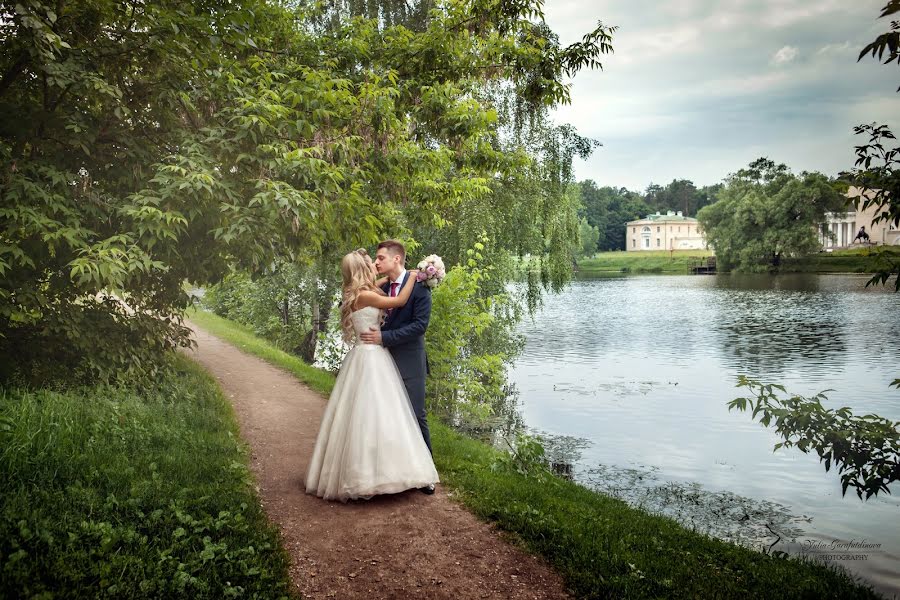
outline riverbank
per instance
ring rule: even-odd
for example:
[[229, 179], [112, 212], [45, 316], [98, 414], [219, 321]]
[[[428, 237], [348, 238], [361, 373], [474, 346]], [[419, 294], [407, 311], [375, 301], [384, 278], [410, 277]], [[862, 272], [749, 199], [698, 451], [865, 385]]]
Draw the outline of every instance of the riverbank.
[[895, 261], [900, 261], [900, 246], [874, 246], [870, 248], [865, 247], [812, 254], [805, 257], [784, 259], [781, 272], [792, 273], [874, 273], [877, 269], [879, 255], [885, 258]]
[[690, 274], [690, 265], [695, 265], [703, 259], [712, 255], [712, 251], [702, 250], [669, 251], [650, 251], [632, 252], [618, 251], [598, 253], [591, 257], [579, 260], [577, 264], [577, 270], [579, 274], [628, 273], [639, 273]]
[[194, 363], [180, 356], [173, 370], [159, 378], [151, 387], [79, 387], [64, 391], [12, 389], [0, 390], [0, 565], [0, 598], [64, 597], [172, 598], [291, 597], [287, 559], [276, 530], [268, 522], [253, 487], [246, 450], [240, 442], [232, 408], [209, 375]]
[[[502, 452], [455, 432], [432, 420], [432, 440], [443, 487], [472, 512], [510, 534], [528, 550], [546, 558], [563, 577], [577, 597], [795, 597], [878, 597], [868, 588], [857, 585], [849, 576], [817, 564], [770, 556], [695, 533], [666, 518], [653, 516], [564, 479], [528, 477], [508, 467]], [[302, 380], [312, 374], [308, 365], [258, 339], [250, 343], [247, 331], [210, 313], [198, 312], [190, 317], [200, 326], [258, 356], [293, 373]]]
[[[579, 260], [577, 264], [577, 272], [584, 275], [621, 273], [626, 274], [690, 274], [690, 267], [713, 255], [712, 251], [689, 250], [679, 251], [601, 252], [589, 258]], [[784, 273], [874, 273], [878, 268], [877, 257], [881, 252], [886, 257], [895, 261], [900, 260], [900, 247], [894, 246], [881, 247], [859, 248], [820, 252], [803, 257], [784, 259], [781, 270]]]

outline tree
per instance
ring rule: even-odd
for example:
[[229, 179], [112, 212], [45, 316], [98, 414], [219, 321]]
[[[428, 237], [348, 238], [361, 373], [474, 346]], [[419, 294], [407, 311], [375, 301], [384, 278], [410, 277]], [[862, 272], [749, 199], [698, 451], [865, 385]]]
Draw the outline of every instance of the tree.
[[818, 248], [816, 225], [823, 221], [825, 212], [845, 204], [846, 200], [828, 178], [818, 173], [802, 173], [798, 178], [785, 166], [762, 157], [736, 173], [729, 176], [717, 202], [702, 209], [697, 216], [709, 244], [715, 249], [719, 262], [724, 268], [749, 271], [779, 268], [782, 257], [806, 254]]
[[598, 228], [590, 225], [583, 216], [579, 222], [579, 247], [576, 253], [578, 257], [588, 258], [594, 255], [597, 250], [597, 244], [600, 234]]
[[[223, 272], [222, 249], [200, 236], [178, 236], [192, 218], [175, 198], [157, 197], [137, 208], [127, 199], [155, 178], [154, 165], [183, 146], [184, 132], [196, 126], [191, 97], [211, 83], [218, 64], [236, 59], [248, 36], [240, 30], [254, 9], [265, 19], [264, 7], [248, 0], [242, 9], [227, 1], [127, 3], [109, 1], [47, 2], [0, 3], [0, 182], [0, 379], [18, 367], [20, 375], [40, 381], [77, 367], [90, 374], [126, 375], [131, 371], [153, 371], [156, 356], [189, 340], [178, 315], [189, 301], [180, 286], [188, 267], [205, 278]], [[205, 181], [195, 180], [190, 185], [207, 186]]]
[[27, 0], [12, 7], [3, 3], [0, 150], [4, 167], [0, 220], [0, 362], [39, 379], [66, 364], [83, 367], [84, 372], [109, 379], [131, 370], [147, 371], [166, 350], [189, 342], [179, 316], [190, 300], [180, 286], [186, 277], [199, 282], [217, 282], [235, 265], [261, 272], [280, 257], [307, 265], [351, 247], [370, 244], [387, 232], [412, 237], [412, 232], [438, 230], [473, 206], [484, 207], [507, 179], [529, 193], [520, 212], [527, 225], [502, 240], [535, 249], [542, 260], [541, 281], [561, 286], [571, 261], [568, 240], [578, 232], [573, 210], [560, 201], [571, 174], [571, 155], [588, 149], [587, 141], [565, 128], [538, 127], [524, 143], [502, 139], [497, 107], [486, 99], [488, 83], [512, 89], [512, 112], [540, 119], [552, 105], [570, 99], [565, 79], [582, 67], [599, 67], [598, 55], [609, 51], [610, 30], [600, 25], [580, 42], [561, 48], [544, 23], [538, 1], [499, 5], [487, 0], [444, 4], [414, 29], [302, 6], [295, 11], [266, 1], [184, 3], [169, 1], [131, 5], [107, 0], [55, 3]]
[[696, 208], [695, 214], [701, 209], [717, 201], [718, 195], [725, 186], [721, 183], [717, 183], [709, 186], [704, 186], [697, 191]]
[[[858, 61], [870, 54], [874, 59], [877, 55], [878, 60], [883, 60], [884, 64], [889, 64], [894, 61], [900, 66], [900, 21], [893, 20], [890, 24], [890, 30], [878, 36], [871, 42], [862, 49], [858, 57]], [[879, 18], [884, 18], [900, 12], [900, 0], [891, 0], [883, 7]], [[884, 59], [884, 54], [887, 49], [889, 55]], [[900, 93], [900, 87], [896, 90]]]
[[588, 224], [598, 229], [598, 250], [625, 250], [625, 230], [627, 222], [646, 216], [650, 211], [640, 194], [623, 188], [599, 187], [591, 180], [586, 180], [579, 183], [582, 206], [579, 214], [586, 219]]

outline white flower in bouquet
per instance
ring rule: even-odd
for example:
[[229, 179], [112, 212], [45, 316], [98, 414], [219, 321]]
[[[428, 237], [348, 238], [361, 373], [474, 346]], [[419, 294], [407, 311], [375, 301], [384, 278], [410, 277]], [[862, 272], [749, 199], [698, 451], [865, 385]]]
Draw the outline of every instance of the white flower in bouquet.
[[432, 254], [427, 257], [418, 263], [417, 267], [418, 271], [417, 280], [423, 283], [430, 288], [436, 287], [442, 280], [446, 274], [444, 263], [440, 256]]

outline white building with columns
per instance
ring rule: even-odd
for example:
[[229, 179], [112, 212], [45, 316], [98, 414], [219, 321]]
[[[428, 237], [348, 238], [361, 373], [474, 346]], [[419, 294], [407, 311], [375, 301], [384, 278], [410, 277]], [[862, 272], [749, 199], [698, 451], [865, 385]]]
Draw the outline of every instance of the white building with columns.
[[[865, 227], [865, 230], [869, 237], [868, 244], [879, 245], [900, 245], [900, 230], [884, 220], [874, 224], [873, 219], [882, 211], [871, 205], [865, 210], [860, 210], [852, 205], [847, 212], [826, 214], [827, 221], [820, 226], [818, 230], [820, 241], [824, 250], [847, 248], [865, 243], [858, 240], [854, 241], [861, 227]], [[855, 199], [860, 197], [859, 188], [851, 187], [847, 193], [848, 198]]]

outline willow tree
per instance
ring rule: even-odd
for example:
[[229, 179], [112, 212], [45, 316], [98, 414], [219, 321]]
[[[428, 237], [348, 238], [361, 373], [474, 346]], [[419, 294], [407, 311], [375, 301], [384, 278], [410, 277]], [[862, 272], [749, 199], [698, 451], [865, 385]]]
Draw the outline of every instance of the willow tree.
[[486, 205], [497, 183], [522, 168], [542, 168], [526, 150], [513, 152], [500, 139], [497, 108], [485, 101], [483, 90], [493, 80], [512, 87], [517, 97], [535, 107], [548, 107], [569, 98], [563, 78], [595, 62], [607, 48], [608, 32], [601, 27], [567, 49], [550, 42], [540, 21], [540, 2], [500, 3], [487, 0], [443, 1], [416, 30], [375, 19], [340, 16], [323, 30], [318, 7], [293, 9], [265, 1], [125, 4], [110, 0], [74, 1], [62, 5], [31, 0], [3, 5], [0, 149], [4, 164], [0, 222], [0, 353], [3, 364], [38, 377], [67, 364], [106, 378], [127, 369], [147, 372], [163, 350], [188, 342], [179, 317], [189, 299], [180, 287], [185, 277], [205, 283], [218, 280], [232, 264], [261, 270], [279, 256], [307, 262], [337, 249], [370, 244], [385, 233], [440, 227], [466, 206]]
[[745, 271], [778, 270], [784, 257], [801, 256], [819, 248], [816, 225], [822, 222], [826, 212], [843, 206], [846, 200], [831, 181], [820, 173], [803, 173], [798, 176], [791, 173], [787, 167], [765, 158], [761, 158], [728, 177], [717, 202], [700, 209], [697, 218], [710, 245], [715, 248], [719, 262], [725, 268]]

